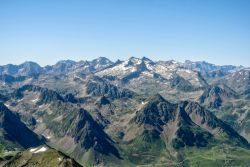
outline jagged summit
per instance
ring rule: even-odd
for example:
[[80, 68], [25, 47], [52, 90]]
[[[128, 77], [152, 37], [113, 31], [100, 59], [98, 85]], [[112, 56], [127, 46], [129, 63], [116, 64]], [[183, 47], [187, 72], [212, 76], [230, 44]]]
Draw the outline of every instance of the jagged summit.
[[89, 62], [97, 63], [96, 64], [98, 63], [103, 64], [112, 64], [113, 62], [107, 58], [105, 57], [101, 57], [97, 58]]
[[71, 64], [72, 65], [76, 63], [77, 62], [69, 59], [65, 60], [61, 60], [56, 63], [56, 64], [60, 65], [58, 64]]
[[184, 67], [188, 69], [195, 70], [201, 72], [204, 76], [209, 77], [219, 77], [227, 75], [233, 72], [238, 71], [244, 68], [243, 66], [224, 65], [221, 66], [209, 63], [205, 61], [201, 61], [193, 62], [189, 60], [186, 60], [183, 64]]
[[[224, 161], [235, 167], [243, 161], [248, 163], [249, 144], [241, 135], [249, 139], [249, 110], [250, 106], [249, 99], [249, 71], [246, 69], [238, 71], [238, 67], [213, 65], [205, 62], [189, 62], [181, 63], [173, 60], [167, 61], [154, 61], [144, 57], [140, 58], [132, 57], [124, 61], [113, 62], [104, 57], [101, 57], [90, 61], [79, 61], [63, 60], [54, 65], [43, 67], [40, 72], [31, 69], [37, 65], [28, 62], [21, 66], [17, 65], [0, 66], [0, 101], [5, 102], [0, 104], [0, 152], [3, 156], [10, 151], [21, 150], [33, 146], [37, 148], [46, 140], [47, 144], [56, 148], [64, 153], [75, 159], [84, 166], [92, 165], [103, 166], [118, 166], [163, 165], [191, 166], [196, 162], [213, 166], [224, 166]], [[233, 160], [225, 161], [225, 157]], [[28, 72], [33, 70], [33, 74]]]
[[206, 105], [210, 108], [217, 108], [221, 107], [224, 102], [231, 98], [236, 98], [238, 96], [236, 92], [225, 85], [220, 86], [216, 85], [212, 85], [214, 86], [209, 86], [203, 93], [199, 98], [198, 101], [201, 103]]
[[138, 58], [134, 57], [130, 57], [130, 58], [124, 61], [117, 60], [115, 63], [104, 57], [100, 57], [90, 61], [81, 61], [77, 62], [72, 60], [64, 60], [58, 61], [55, 65], [42, 67], [35, 62], [27, 61], [19, 65], [7, 64], [9, 65], [0, 66], [0, 74], [19, 75], [23, 75], [27, 76], [35, 74], [48, 73], [67, 73], [78, 72], [82, 70], [86, 72], [94, 72], [99, 71], [113, 65], [118, 65], [124, 63], [124, 66], [134, 66], [138, 65], [142, 63], [146, 64], [151, 70], [150, 66], [154, 66], [157, 64], [163, 64], [170, 65], [178, 67], [184, 67], [184, 68], [201, 72], [203, 75], [213, 77], [217, 75], [223, 76], [245, 68], [242, 66], [232, 66], [230, 65], [220, 66], [205, 62], [205, 61], [194, 62], [187, 60], [183, 63], [180, 63], [173, 60], [167, 61], [161, 61], [155, 62], [146, 57]]
[[148, 101], [153, 102], [151, 101], [155, 101], [166, 102], [166, 100], [158, 93], [154, 95], [150, 97], [149, 97]]
[[80, 109], [76, 118], [72, 123], [73, 128], [70, 133], [72, 133], [71, 135], [73, 136], [75, 141], [81, 145], [85, 150], [88, 150], [92, 148], [96, 151], [100, 153], [107, 154], [105, 155], [111, 154], [116, 155], [114, 156], [120, 157], [118, 150], [114, 147], [113, 142], [102, 129], [93, 119], [91, 115], [85, 110], [84, 109]]
[[167, 102], [160, 94], [157, 94], [153, 96], [149, 98], [148, 98], [147, 102], [141, 109], [137, 111], [136, 115], [131, 121], [131, 122], [135, 122], [140, 125], [145, 124], [154, 125], [161, 129], [160, 126], [164, 125], [164, 121], [168, 120], [173, 118], [174, 110], [178, 109], [177, 108], [177, 105]]
[[126, 67], [127, 66], [137, 66], [143, 64], [147, 65], [146, 64], [154, 65], [155, 63], [155, 62], [146, 57], [139, 58], [135, 57], [130, 57], [130, 58], [124, 61]]
[[103, 95], [113, 98], [130, 98], [136, 95], [134, 92], [127, 89], [123, 89], [116, 86], [100, 78], [101, 77], [94, 76], [93, 78], [89, 80], [86, 86], [86, 93], [90, 95], [99, 96], [105, 96]]
[[9, 65], [0, 66], [0, 73], [3, 74], [11, 75], [16, 76], [28, 76], [42, 73], [43, 72], [43, 68], [38, 64], [34, 62], [28, 61], [25, 62], [19, 65], [7, 64]]
[[[135, 117], [131, 118], [131, 123], [137, 125], [138, 128], [141, 129], [134, 137], [139, 136], [144, 134], [143, 131], [147, 131], [147, 133], [153, 133], [156, 138], [160, 138], [167, 143], [172, 143], [173, 148], [180, 148], [186, 146], [194, 146], [203, 147], [208, 145], [212, 143], [212, 138], [220, 141], [220, 136], [226, 137], [227, 142], [231, 142], [237, 145], [241, 145], [249, 148], [248, 142], [235, 131], [231, 127], [220, 120], [209, 111], [204, 108], [197, 103], [193, 102], [183, 102], [176, 104], [171, 103], [162, 98], [160, 95], [155, 95], [157, 96], [150, 97], [147, 102], [141, 109], [137, 111]], [[129, 135], [132, 132], [128, 132]], [[167, 138], [163, 138], [164, 135]]]
[[37, 66], [35, 67], [39, 67], [41, 66], [37, 63], [32, 61], [26, 61], [18, 66], [22, 67], [26, 67], [24, 66], [28, 67]]

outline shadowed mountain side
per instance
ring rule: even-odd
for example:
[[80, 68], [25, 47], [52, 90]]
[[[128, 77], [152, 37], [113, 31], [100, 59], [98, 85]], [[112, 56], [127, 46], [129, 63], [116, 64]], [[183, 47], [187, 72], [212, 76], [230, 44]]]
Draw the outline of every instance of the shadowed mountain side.
[[1, 144], [2, 144], [6, 147], [8, 147], [9, 143], [11, 145], [17, 144], [17, 145], [22, 147], [23, 148], [35, 147], [40, 145], [44, 143], [46, 141], [45, 140], [41, 138], [33, 132], [28, 128], [27, 128], [25, 124], [20, 120], [19, 115], [11, 111], [2, 103], [0, 103], [0, 126], [2, 135], [1, 136]]

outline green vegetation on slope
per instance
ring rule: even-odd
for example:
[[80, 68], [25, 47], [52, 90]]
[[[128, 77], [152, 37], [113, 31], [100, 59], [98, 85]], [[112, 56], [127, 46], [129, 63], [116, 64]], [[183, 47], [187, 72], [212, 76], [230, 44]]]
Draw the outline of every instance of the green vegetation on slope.
[[13, 158], [4, 165], [4, 167], [24, 167], [22, 166], [29, 167], [35, 167], [33, 166], [40, 167], [66, 167], [79, 167], [81, 166], [74, 161], [74, 160], [59, 152], [53, 149], [48, 149], [48, 150], [36, 153], [29, 150], [22, 152], [17, 153]]

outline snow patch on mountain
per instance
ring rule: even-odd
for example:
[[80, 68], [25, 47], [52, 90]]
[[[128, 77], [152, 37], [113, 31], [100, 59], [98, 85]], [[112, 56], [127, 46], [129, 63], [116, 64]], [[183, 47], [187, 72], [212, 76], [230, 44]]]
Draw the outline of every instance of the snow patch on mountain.
[[48, 150], [46, 147], [43, 147], [39, 149], [34, 152], [35, 153], [44, 152]]

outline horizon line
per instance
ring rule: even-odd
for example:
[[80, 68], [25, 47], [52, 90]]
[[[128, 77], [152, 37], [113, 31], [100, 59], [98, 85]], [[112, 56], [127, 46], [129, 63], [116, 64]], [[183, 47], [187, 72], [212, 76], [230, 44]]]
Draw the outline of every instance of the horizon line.
[[170, 61], [174, 61], [178, 63], [186, 63], [184, 62], [189, 61], [195, 63], [206, 63], [218, 66], [235, 66], [240, 67], [249, 68], [249, 66], [240, 65], [230, 64], [218, 64], [214, 63], [204, 60], [192, 61], [194, 60], [187, 59], [183, 61], [179, 61], [174, 59], [163, 60], [161, 59], [155, 60], [151, 58], [144, 56], [139, 57], [131, 56], [126, 59], [120, 59], [118, 58], [114, 61], [109, 58], [108, 58], [104, 56], [100, 56], [92, 59], [81, 59], [75, 60], [68, 58], [70, 59], [62, 59], [58, 60], [54, 63], [42, 65], [37, 61], [33, 60], [25, 60], [19, 63], [14, 63], [0, 64], [0, 66], [13, 65], [17, 66], [29, 62], [38, 64], [41, 67], [52, 66], [60, 62], [61, 61], [72, 61], [76, 63], [78, 62], [85, 61], [90, 62], [101, 58], [105, 58], [114, 63], [118, 61], [124, 61], [128, 60], [132, 58], [141, 59], [146, 58], [154, 62], [165, 61], [165, 62]]

